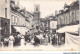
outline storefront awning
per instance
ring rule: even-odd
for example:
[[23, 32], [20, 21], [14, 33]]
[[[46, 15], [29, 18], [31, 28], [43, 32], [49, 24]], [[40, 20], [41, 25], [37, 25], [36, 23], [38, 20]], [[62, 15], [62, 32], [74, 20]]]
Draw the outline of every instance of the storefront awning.
[[29, 29], [25, 27], [21, 27], [23, 31], [28, 32], [29, 30]]
[[15, 28], [18, 33], [19, 31], [22, 35], [26, 35], [24, 34], [29, 31], [29, 29], [25, 27], [21, 27], [15, 26], [13, 27]]
[[59, 33], [70, 32], [74, 32], [72, 33], [80, 31], [79, 30], [79, 23], [78, 25], [66, 26], [55, 31]]

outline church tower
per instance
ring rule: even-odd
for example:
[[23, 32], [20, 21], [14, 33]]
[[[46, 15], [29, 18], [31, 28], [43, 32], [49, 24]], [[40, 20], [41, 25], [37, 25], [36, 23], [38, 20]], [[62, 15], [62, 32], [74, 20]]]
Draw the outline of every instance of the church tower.
[[40, 6], [38, 5], [34, 5], [34, 19], [33, 19], [35, 23], [34, 24], [35, 28], [39, 31], [39, 27], [40, 21]]
[[38, 20], [40, 17], [40, 6], [39, 5], [35, 5], [34, 8], [34, 20]]

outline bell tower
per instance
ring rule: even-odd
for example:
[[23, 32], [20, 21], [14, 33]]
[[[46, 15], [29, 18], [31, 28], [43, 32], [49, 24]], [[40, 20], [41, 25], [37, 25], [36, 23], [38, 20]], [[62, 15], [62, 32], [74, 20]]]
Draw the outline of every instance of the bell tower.
[[34, 20], [38, 20], [39, 17], [40, 19], [40, 6], [38, 5], [34, 5]]
[[39, 27], [40, 21], [40, 6], [38, 5], [34, 5], [34, 18], [33, 19], [35, 23], [34, 25], [37, 30], [39, 31]]

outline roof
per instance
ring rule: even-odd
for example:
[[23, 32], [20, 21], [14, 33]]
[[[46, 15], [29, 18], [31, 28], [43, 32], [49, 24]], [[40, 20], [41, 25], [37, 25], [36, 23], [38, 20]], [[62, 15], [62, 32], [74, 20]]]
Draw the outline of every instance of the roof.
[[76, 1], [67, 6], [65, 7], [69, 7], [67, 9], [60, 13], [55, 16], [57, 16], [61, 15], [61, 14], [69, 12], [71, 10], [73, 10], [78, 9], [79, 11], [79, 1]]
[[16, 9], [12, 7], [11, 6], [12, 11], [21, 15], [21, 16], [25, 17], [25, 15], [21, 13], [21, 12]]
[[27, 11], [25, 12], [33, 16], [33, 14]]
[[69, 9], [79, 9], [79, 1], [77, 1], [73, 2], [71, 5], [70, 3], [71, 8]]

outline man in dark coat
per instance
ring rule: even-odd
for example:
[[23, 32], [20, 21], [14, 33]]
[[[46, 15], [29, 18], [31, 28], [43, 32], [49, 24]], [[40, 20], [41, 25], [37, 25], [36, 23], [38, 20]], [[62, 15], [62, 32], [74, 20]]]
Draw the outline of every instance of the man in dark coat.
[[55, 36], [53, 36], [52, 39], [52, 45], [55, 45]]
[[15, 35], [14, 39], [15, 37], [14, 46], [18, 46], [19, 40], [20, 39], [16, 36]]
[[40, 44], [40, 39], [39, 38], [35, 36], [34, 39], [34, 43], [35, 41], [34, 45], [36, 45]]

